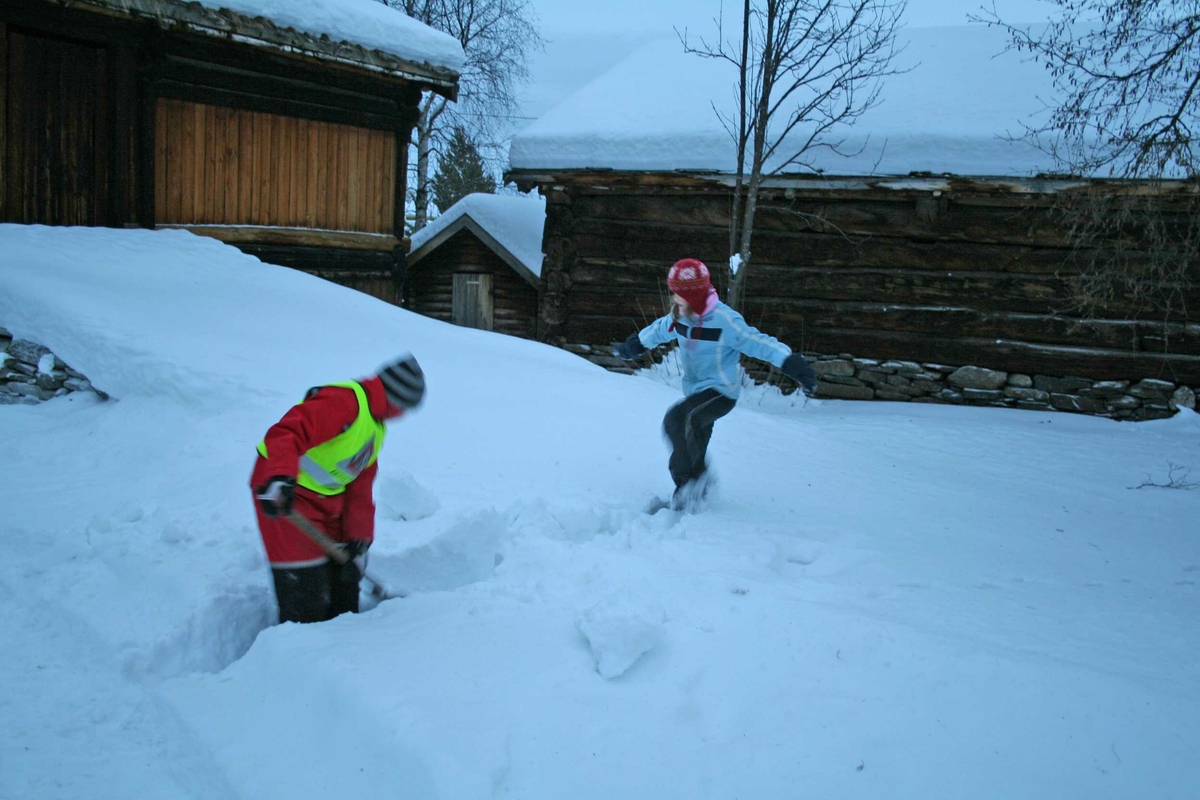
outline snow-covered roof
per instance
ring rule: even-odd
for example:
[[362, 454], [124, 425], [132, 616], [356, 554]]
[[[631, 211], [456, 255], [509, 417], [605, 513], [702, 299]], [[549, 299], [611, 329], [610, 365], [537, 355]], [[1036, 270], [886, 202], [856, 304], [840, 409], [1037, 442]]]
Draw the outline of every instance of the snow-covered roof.
[[463, 228], [469, 229], [527, 280], [535, 285], [539, 282], [543, 260], [542, 243], [545, 218], [545, 199], [532, 192], [528, 195], [503, 195], [476, 193], [466, 196], [430, 223], [413, 235], [408, 261], [410, 265], [415, 264]]
[[[176, 0], [81, 0], [86, 5], [103, 6], [136, 16], [154, 17], [163, 25], [178, 25], [194, 31], [237, 39], [289, 51], [299, 51], [320, 58], [353, 63], [376, 70], [429, 80], [434, 85], [453, 89], [465, 58], [459, 41], [375, 0], [198, 0], [198, 4]], [[303, 41], [288, 35], [289, 29], [302, 35]], [[406, 62], [396, 66], [388, 57]]]
[[[1023, 133], [1022, 121], [1039, 121], [1054, 88], [1045, 69], [1018, 53], [1004, 53], [1007, 40], [1003, 31], [981, 25], [904, 29], [897, 42], [906, 47], [895, 66], [912, 70], [886, 79], [879, 104], [841, 134], [848, 138], [843, 150], [853, 151], [865, 144], [862, 154], [847, 158], [820, 148], [812, 154], [815, 167], [828, 175], [906, 175], [915, 171], [973, 176], [1026, 176], [1052, 170], [1050, 157], [1027, 143], [1005, 141], [1002, 135]], [[732, 140], [715, 114], [712, 104], [733, 110], [736, 74], [729, 63], [685, 54], [677, 37], [650, 42], [531, 124], [513, 139], [509, 159], [512, 169], [577, 169], [733, 171], [736, 165]]]

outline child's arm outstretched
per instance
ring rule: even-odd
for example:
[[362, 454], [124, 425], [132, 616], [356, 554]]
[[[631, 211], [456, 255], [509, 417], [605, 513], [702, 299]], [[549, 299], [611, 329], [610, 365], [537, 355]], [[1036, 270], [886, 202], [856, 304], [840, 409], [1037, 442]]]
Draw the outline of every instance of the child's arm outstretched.
[[633, 361], [647, 351], [670, 341], [672, 335], [670, 329], [673, 319], [670, 314], [656, 320], [639, 332], [632, 334], [614, 350], [614, 355], [626, 361]]
[[729, 309], [725, 316], [725, 324], [730, 333], [730, 344], [736, 350], [753, 358], [770, 363], [778, 368], [786, 375], [801, 385], [806, 395], [811, 395], [816, 391], [818, 380], [817, 376], [811, 365], [799, 354], [792, 352], [788, 346], [748, 324], [740, 314]]

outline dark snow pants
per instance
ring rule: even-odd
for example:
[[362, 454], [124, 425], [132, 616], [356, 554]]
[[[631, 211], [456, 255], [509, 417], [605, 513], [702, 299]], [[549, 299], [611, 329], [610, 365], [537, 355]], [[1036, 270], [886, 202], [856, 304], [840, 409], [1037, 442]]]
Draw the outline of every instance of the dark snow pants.
[[679, 487], [702, 476], [706, 469], [706, 454], [715, 421], [730, 412], [736, 406], [736, 400], [727, 397], [715, 389], [707, 389], [686, 398], [669, 409], [663, 420], [663, 430], [672, 447], [669, 468], [675, 484]]
[[346, 575], [357, 576], [358, 572], [352, 568], [345, 570], [342, 565], [330, 560], [325, 563], [313, 566], [272, 568], [280, 622], [296, 622], [305, 623], [326, 621], [346, 612], [357, 613], [359, 609], [360, 580], [346, 580]]

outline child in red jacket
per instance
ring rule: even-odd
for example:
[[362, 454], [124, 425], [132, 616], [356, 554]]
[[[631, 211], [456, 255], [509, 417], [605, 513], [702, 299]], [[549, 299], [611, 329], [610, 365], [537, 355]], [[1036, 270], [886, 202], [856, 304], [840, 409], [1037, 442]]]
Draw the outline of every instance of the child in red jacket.
[[[366, 552], [374, 537], [373, 483], [377, 470], [376, 461], [386, 433], [385, 423], [421, 403], [425, 389], [424, 376], [415, 358], [407, 355], [381, 368], [378, 375], [369, 378], [315, 387], [268, 430], [258, 448], [259, 456], [249, 482], [255, 497], [259, 529], [272, 570], [280, 621], [311, 622], [327, 620], [345, 612], [357, 612]], [[294, 511], [306, 517], [335, 542], [340, 543], [349, 557], [344, 565], [337, 563], [315, 542], [306, 536], [286, 517]]]

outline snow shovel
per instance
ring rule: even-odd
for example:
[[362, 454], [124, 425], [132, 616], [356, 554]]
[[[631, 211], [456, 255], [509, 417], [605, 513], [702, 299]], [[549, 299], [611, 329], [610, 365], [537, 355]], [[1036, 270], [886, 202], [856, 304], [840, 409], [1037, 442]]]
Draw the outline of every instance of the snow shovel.
[[[286, 518], [303, 533], [316, 543], [338, 564], [344, 565], [350, 561], [350, 556], [335, 542], [319, 529], [306, 517], [294, 510], [288, 513]], [[391, 593], [385, 585], [364, 572], [363, 579], [367, 582], [370, 595], [380, 601], [388, 599], [398, 599], [406, 597], [408, 593]]]

